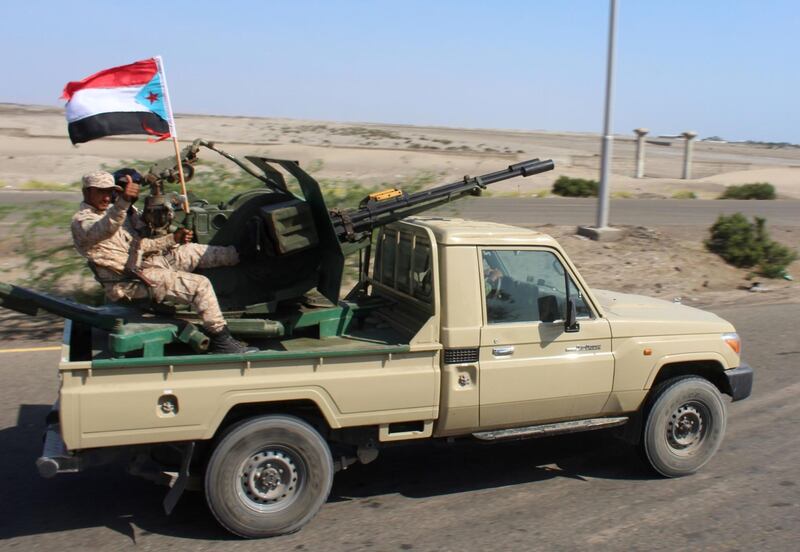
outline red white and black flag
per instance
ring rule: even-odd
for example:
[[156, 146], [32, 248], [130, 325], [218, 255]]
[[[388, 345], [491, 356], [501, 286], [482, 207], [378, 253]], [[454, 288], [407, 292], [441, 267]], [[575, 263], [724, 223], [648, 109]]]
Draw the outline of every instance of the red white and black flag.
[[161, 59], [159, 56], [125, 65], [104, 70], [78, 81], [68, 83], [63, 90], [62, 98], [67, 100], [66, 111], [69, 135], [73, 144], [83, 143], [105, 136], [135, 134], [147, 134], [153, 136], [156, 142], [175, 135], [174, 123]]

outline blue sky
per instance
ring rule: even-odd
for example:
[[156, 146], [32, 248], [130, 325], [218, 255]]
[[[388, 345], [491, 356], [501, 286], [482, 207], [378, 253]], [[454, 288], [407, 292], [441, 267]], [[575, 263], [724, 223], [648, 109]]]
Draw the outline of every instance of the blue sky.
[[[516, 1], [285, 1], [150, 1], [124, 2], [30, 0], [2, 4], [0, 30], [4, 77], [0, 83], [0, 101], [57, 105], [63, 84], [102, 69], [161, 54], [164, 58], [175, 112], [480, 127], [601, 132], [608, 12], [608, 0]], [[800, 143], [800, 1], [620, 0], [613, 128], [617, 134], [642, 126], [668, 134], [694, 129], [704, 136]]]

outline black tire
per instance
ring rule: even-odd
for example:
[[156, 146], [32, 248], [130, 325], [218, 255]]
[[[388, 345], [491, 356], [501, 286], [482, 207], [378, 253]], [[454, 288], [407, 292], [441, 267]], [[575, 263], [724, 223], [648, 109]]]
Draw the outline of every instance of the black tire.
[[718, 389], [704, 378], [689, 376], [666, 380], [656, 388], [646, 416], [641, 445], [645, 457], [655, 471], [666, 477], [678, 477], [694, 473], [712, 458], [722, 441], [726, 426], [726, 408]]
[[333, 462], [327, 443], [313, 427], [301, 419], [286, 415], [267, 415], [249, 419], [230, 428], [219, 442], [208, 463], [205, 478], [206, 499], [210, 509], [220, 524], [233, 533], [246, 538], [268, 537], [295, 532], [312, 519], [329, 495], [333, 478]]

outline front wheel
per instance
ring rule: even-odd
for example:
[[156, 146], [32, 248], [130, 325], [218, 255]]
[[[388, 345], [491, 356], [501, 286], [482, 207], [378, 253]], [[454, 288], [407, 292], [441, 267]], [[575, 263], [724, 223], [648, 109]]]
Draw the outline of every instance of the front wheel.
[[249, 419], [231, 428], [216, 447], [208, 463], [205, 479], [206, 498], [210, 509], [218, 521], [231, 532], [246, 538], [270, 537], [297, 531], [314, 516], [328, 497], [333, 479], [333, 464], [331, 454], [326, 442], [314, 428], [300, 418], [284, 415], [269, 415]]
[[654, 399], [647, 413], [642, 442], [643, 452], [652, 467], [659, 473], [667, 477], [677, 477], [693, 473], [707, 463], [716, 452], [723, 438], [726, 426], [726, 412], [725, 405], [717, 388], [707, 380], [697, 377], [681, 377], [663, 382], [654, 392]]

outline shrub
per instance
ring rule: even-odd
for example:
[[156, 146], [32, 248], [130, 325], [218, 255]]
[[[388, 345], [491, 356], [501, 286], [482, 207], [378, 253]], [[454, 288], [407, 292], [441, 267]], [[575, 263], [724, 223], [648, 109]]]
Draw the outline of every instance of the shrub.
[[697, 195], [692, 191], [682, 190], [684, 191], [677, 191], [672, 195], [672, 199], [697, 199]]
[[552, 193], [562, 196], [569, 197], [590, 197], [598, 195], [598, 182], [593, 180], [584, 179], [565, 176], [561, 176], [554, 183], [552, 189]]
[[766, 277], [771, 278], [780, 278], [786, 273], [786, 269], [793, 261], [797, 259], [797, 252], [786, 246], [774, 241], [770, 241], [765, 245], [762, 258], [758, 264], [760, 273]]
[[719, 255], [729, 263], [735, 266], [745, 268], [757, 266], [761, 274], [769, 278], [776, 278], [783, 275], [787, 266], [797, 258], [797, 253], [793, 250], [772, 240], [767, 233], [765, 219], [755, 216], [755, 223], [750, 223], [742, 213], [736, 213], [729, 216], [721, 215], [710, 229], [711, 237], [705, 243], [709, 250]]
[[721, 215], [710, 229], [711, 237], [706, 243], [707, 249], [719, 255], [730, 264], [739, 267], [751, 267], [757, 264], [762, 255], [761, 246], [756, 235], [755, 226], [740, 212], [729, 216]]
[[736, 199], [747, 200], [751, 199], [766, 200], [771, 200], [776, 198], [775, 188], [770, 184], [763, 181], [758, 183], [752, 183], [735, 186], [728, 186], [718, 199]]

